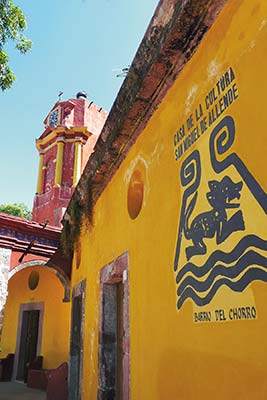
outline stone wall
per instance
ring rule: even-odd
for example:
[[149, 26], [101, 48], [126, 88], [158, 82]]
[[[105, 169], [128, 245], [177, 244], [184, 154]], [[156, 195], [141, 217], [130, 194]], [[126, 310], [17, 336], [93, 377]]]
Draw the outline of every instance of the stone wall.
[[8, 291], [7, 292], [8, 282], [8, 277], [10, 265], [11, 250], [10, 249], [0, 248], [0, 333], [1, 335], [3, 316], [4, 318], [4, 308]]

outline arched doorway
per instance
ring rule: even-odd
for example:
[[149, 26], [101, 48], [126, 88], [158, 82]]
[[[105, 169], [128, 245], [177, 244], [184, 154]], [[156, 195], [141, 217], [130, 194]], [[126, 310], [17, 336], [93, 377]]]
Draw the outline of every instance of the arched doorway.
[[61, 363], [68, 360], [69, 342], [70, 299], [69, 279], [61, 270], [47, 265], [45, 260], [32, 260], [18, 265], [10, 271], [9, 276], [8, 294], [7, 298], [3, 329], [2, 341], [5, 352], [15, 354], [13, 374], [13, 379], [24, 380], [25, 376], [25, 366], [37, 356], [43, 356], [49, 368], [55, 368]]

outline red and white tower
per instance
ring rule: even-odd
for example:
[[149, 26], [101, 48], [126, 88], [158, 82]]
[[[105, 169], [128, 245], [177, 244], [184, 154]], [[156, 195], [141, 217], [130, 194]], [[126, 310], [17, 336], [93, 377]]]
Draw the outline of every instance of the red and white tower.
[[62, 216], [68, 204], [74, 189], [78, 181], [100, 133], [105, 122], [107, 115], [106, 111], [96, 105], [92, 101], [88, 101], [84, 92], [79, 92], [75, 99], [70, 99], [66, 101], [60, 101], [55, 104], [44, 121], [45, 129], [41, 136], [36, 141], [36, 145], [40, 155], [38, 178], [36, 194], [34, 200], [32, 220], [43, 223], [48, 219], [50, 225], [60, 227]]

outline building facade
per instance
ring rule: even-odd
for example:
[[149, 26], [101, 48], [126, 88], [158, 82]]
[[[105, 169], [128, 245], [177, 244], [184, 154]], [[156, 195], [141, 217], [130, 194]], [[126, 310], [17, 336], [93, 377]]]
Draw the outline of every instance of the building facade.
[[72, 236], [75, 242], [71, 281], [72, 307], [70, 366], [70, 387], [71, 399], [192, 399], [265, 399], [267, 391], [265, 377], [267, 370], [265, 330], [267, 326], [266, 302], [267, 298], [266, 274], [267, 256], [266, 228], [267, 196], [265, 159], [266, 141], [264, 130], [266, 119], [264, 96], [267, 89], [265, 75], [266, 68], [267, 6], [265, 2], [223, 1], [179, 1], [161, 0], [96, 145], [95, 153], [91, 156], [65, 215], [65, 225], [79, 223], [74, 218], [70, 221], [71, 209], [77, 201], [87, 210], [86, 198], [89, 190], [94, 219], [88, 222], [85, 210], [80, 233]]
[[[24, 270], [10, 280], [11, 294], [7, 301], [8, 317], [4, 319], [3, 336], [9, 352], [14, 348], [18, 325], [8, 316], [21, 305], [34, 304], [32, 311], [43, 302], [38, 314], [43, 316], [41, 351], [48, 369], [61, 361], [69, 360], [69, 399], [136, 399], [140, 400], [193, 399], [250, 399], [265, 400], [267, 391], [265, 377], [267, 370], [266, 349], [267, 254], [266, 221], [267, 205], [265, 155], [266, 140], [264, 128], [267, 117], [265, 112], [267, 31], [267, 5], [264, 1], [214, 0], [161, 0], [98, 139], [75, 189], [76, 176], [71, 165], [66, 168], [71, 174], [66, 182], [62, 177], [64, 154], [73, 145], [73, 165], [80, 165], [79, 148], [86, 135], [84, 130], [57, 126], [61, 113], [56, 105], [46, 120], [49, 126], [37, 144], [41, 156], [36, 204], [41, 209], [46, 192], [63, 193], [66, 188], [73, 194], [69, 204], [51, 208], [50, 218], [59, 217], [66, 206], [61, 239], [65, 253], [71, 264], [65, 272], [67, 286], [42, 268], [38, 291], [30, 289], [29, 274]], [[64, 262], [56, 251], [46, 265], [63, 268]], [[50, 174], [49, 157], [51, 150], [58, 167]], [[67, 293], [70, 303], [62, 303]], [[6, 254], [1, 263], [6, 264]], [[49, 218], [44, 212], [42, 219]]]
[[45, 130], [36, 141], [40, 159], [36, 194], [34, 200], [32, 221], [0, 213], [0, 302], [1, 358], [10, 353], [15, 355], [13, 373], [13, 379], [24, 380], [27, 372], [26, 365], [39, 355], [43, 357], [43, 368], [55, 368], [69, 359], [70, 303], [71, 260], [67, 258], [60, 244], [61, 219], [101, 130], [106, 117], [106, 112], [92, 102], [88, 101], [85, 93], [79, 92], [75, 99], [57, 102], [44, 120]]

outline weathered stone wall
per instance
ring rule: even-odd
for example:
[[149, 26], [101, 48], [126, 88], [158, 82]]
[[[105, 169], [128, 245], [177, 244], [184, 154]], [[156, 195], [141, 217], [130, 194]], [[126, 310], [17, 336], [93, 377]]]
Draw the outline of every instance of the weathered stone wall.
[[4, 315], [4, 308], [6, 300], [7, 295], [8, 277], [8, 276], [10, 265], [11, 250], [10, 249], [0, 248], [0, 333], [1, 335], [2, 327], [2, 323]]

